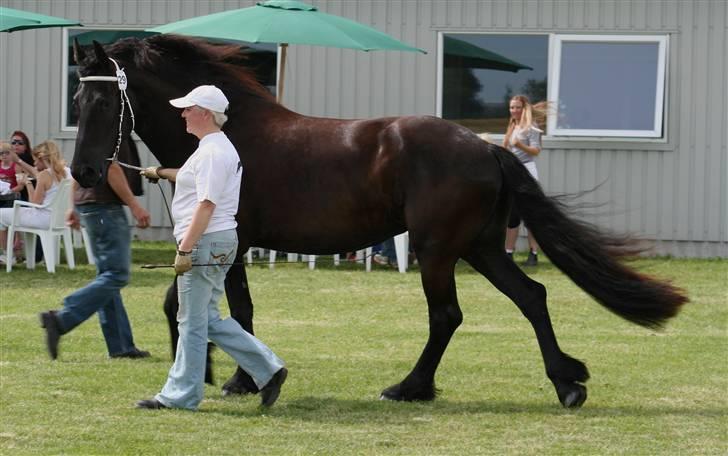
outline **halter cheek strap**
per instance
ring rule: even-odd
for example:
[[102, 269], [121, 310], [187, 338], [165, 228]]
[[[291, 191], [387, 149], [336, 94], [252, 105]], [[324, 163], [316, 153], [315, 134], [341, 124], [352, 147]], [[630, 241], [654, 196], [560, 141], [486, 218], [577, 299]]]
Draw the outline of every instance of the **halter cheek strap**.
[[128, 105], [132, 124], [132, 132], [135, 127], [135, 119], [133, 109], [126, 91], [128, 82], [127, 77], [123, 69], [121, 69], [116, 61], [109, 57], [109, 59], [114, 65], [116, 69], [116, 76], [87, 76], [79, 78], [79, 82], [116, 82], [118, 86], [120, 95], [120, 116], [117, 141], [114, 154], [109, 160], [114, 161], [118, 161], [118, 156], [122, 139], [123, 124], [125, 105]]

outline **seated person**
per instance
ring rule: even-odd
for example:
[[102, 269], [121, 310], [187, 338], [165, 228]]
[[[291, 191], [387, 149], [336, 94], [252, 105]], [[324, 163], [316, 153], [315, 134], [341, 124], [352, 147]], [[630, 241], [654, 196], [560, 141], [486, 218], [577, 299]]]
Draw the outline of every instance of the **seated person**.
[[10, 143], [3, 141], [0, 144], [0, 181], [4, 182], [8, 184], [1, 187], [5, 190], [1, 192], [3, 196], [0, 200], [0, 207], [12, 207], [14, 201], [18, 196], [23, 187], [17, 181], [16, 174], [18, 170], [12, 156], [12, 149]]
[[[25, 178], [18, 184], [25, 187], [28, 191], [30, 202], [35, 204], [44, 205], [51, 201], [58, 189], [58, 185], [62, 180], [71, 178], [70, 170], [65, 163], [56, 144], [51, 141], [46, 141], [37, 146], [32, 152], [36, 162], [43, 169], [34, 171], [37, 181], [35, 186], [30, 179]], [[47, 228], [50, 223], [50, 210], [27, 207], [21, 207], [19, 213], [20, 220], [15, 223], [26, 227]], [[6, 229], [12, 222], [14, 208], [0, 208], [0, 248], [5, 247], [7, 240]], [[0, 261], [8, 260], [0, 256]]]

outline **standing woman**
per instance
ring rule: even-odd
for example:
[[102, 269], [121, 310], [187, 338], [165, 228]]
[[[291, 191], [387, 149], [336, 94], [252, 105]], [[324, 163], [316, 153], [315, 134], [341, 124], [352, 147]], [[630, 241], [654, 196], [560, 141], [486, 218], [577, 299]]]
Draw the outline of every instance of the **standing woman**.
[[[528, 98], [523, 95], [517, 95], [512, 97], [509, 103], [510, 118], [507, 131], [504, 138], [503, 147], [509, 150], [518, 157], [534, 178], [538, 181], [538, 174], [534, 158], [541, 152], [541, 135], [543, 131], [536, 126], [534, 120], [535, 115], [545, 117], [546, 103], [540, 103], [534, 106], [530, 104]], [[507, 254], [512, 257], [518, 235], [518, 228], [521, 223], [521, 218], [516, 207], [512, 207], [507, 227], [505, 249]], [[523, 265], [530, 266], [536, 266], [538, 262], [537, 258], [538, 246], [529, 229], [528, 238], [530, 250], [528, 258]]]
[[186, 121], [186, 130], [200, 140], [198, 148], [179, 169], [149, 168], [141, 172], [145, 177], [153, 179], [165, 178], [177, 183], [172, 204], [174, 233], [178, 246], [174, 267], [177, 274], [179, 309], [178, 314], [179, 342], [175, 360], [162, 391], [152, 399], [139, 401], [136, 407], [145, 409], [180, 408], [195, 410], [203, 399], [205, 366], [208, 338], [229, 355], [252, 377], [261, 392], [261, 406], [271, 406], [276, 401], [287, 375], [283, 362], [264, 344], [246, 331], [232, 318], [221, 319], [218, 304], [224, 289], [225, 276], [236, 255], [238, 243], [235, 216], [237, 212], [241, 187], [242, 167], [237, 151], [221, 129], [227, 118], [224, 113], [228, 106], [228, 100], [220, 89], [210, 85], [197, 87], [184, 97], [170, 100], [174, 107], [183, 108], [182, 116]]

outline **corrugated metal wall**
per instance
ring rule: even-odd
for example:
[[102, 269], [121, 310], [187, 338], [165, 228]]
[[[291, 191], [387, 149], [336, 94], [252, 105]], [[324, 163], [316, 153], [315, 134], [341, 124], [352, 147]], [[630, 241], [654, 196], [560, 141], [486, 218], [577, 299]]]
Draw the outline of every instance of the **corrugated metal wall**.
[[[600, 224], [618, 231], [629, 231], [657, 241], [657, 251], [682, 256], [728, 256], [728, 32], [728, 3], [722, 0], [673, 1], [669, 0], [519, 1], [335, 0], [310, 2], [324, 11], [367, 23], [408, 43], [428, 51], [427, 55], [392, 52], [365, 52], [291, 45], [288, 57], [285, 104], [298, 112], [318, 116], [353, 118], [411, 114], [435, 114], [437, 90], [437, 32], [464, 32], [669, 34], [667, 98], [667, 142], [661, 143], [545, 139], [538, 169], [547, 192], [576, 192], [602, 185], [587, 197], [589, 202], [604, 203], [592, 218]], [[62, 142], [67, 159], [73, 154], [74, 134], [60, 131], [62, 31], [51, 29], [0, 35], [0, 100], [0, 134], [7, 135], [16, 127], [27, 131], [35, 143], [49, 137]], [[109, 0], [0, 0], [2, 5], [77, 19], [89, 26], [141, 28], [208, 13], [253, 5], [255, 1]], [[168, 225], [157, 190], [152, 189], [145, 198], [158, 226]]]

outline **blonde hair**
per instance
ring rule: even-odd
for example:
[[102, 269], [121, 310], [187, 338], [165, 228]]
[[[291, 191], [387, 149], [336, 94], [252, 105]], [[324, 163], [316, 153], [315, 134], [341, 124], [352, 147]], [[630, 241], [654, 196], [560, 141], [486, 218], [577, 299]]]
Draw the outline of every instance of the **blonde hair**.
[[0, 141], [0, 151], [5, 151], [10, 152], [12, 149], [11, 145], [9, 142], [5, 141]]
[[51, 141], [44, 141], [33, 149], [32, 155], [38, 159], [44, 160], [48, 165], [49, 170], [56, 180], [60, 181], [66, 177], [65, 167], [66, 163], [61, 156], [60, 151], [55, 142]]
[[516, 122], [514, 118], [510, 117], [506, 134], [504, 138], [504, 143], [506, 146], [510, 144], [510, 137], [516, 128], [522, 131], [526, 131], [536, 124], [536, 128], [541, 128], [545, 126], [550, 104], [544, 101], [532, 105], [525, 95], [515, 95], [510, 99], [509, 103], [515, 101], [521, 102], [523, 109], [520, 121]]

